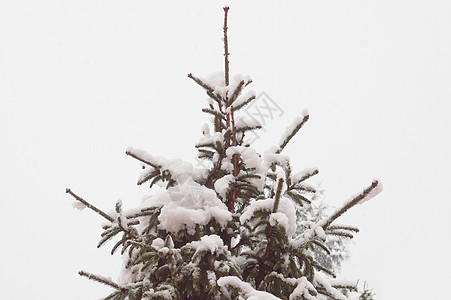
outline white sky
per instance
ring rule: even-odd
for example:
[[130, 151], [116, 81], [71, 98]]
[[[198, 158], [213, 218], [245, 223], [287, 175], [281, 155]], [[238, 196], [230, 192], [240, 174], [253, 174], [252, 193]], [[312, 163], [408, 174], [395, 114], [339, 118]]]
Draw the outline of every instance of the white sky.
[[[153, 154], [194, 161], [194, 144], [200, 136], [200, 126], [209, 119], [200, 112], [207, 99], [202, 90], [185, 76], [190, 72], [202, 77], [223, 67], [221, 32], [223, 3], [219, 1], [52, 1], [0, 0], [0, 191], [1, 227], [0, 299], [98, 299], [109, 294], [109, 289], [78, 276], [81, 269], [115, 278], [120, 268], [120, 257], [108, 255], [108, 248], [96, 249], [103, 219], [89, 211], [79, 212], [71, 207], [72, 200], [64, 193], [66, 186], [103, 209], [110, 210], [119, 197], [127, 207], [133, 207], [148, 190], [134, 184], [141, 170], [136, 162], [123, 153], [128, 146], [142, 148]], [[351, 263], [343, 270], [347, 278], [365, 280], [376, 290], [378, 300], [403, 299], [444, 299], [451, 266], [450, 210], [449, 181], [451, 177], [451, 105], [451, 1], [343, 0], [339, 1], [235, 1], [227, 1], [231, 7], [229, 23], [231, 72], [251, 74], [257, 94], [264, 91], [284, 110], [283, 116], [269, 121], [267, 130], [255, 144], [261, 152], [278, 140], [285, 127], [307, 107], [312, 118], [285, 151], [299, 170], [305, 167], [317, 167], [321, 170], [316, 180], [326, 192], [328, 202], [336, 206], [369, 185], [373, 178], [380, 178], [385, 189], [377, 198], [349, 212], [341, 221], [359, 226], [361, 231], [354, 240]]]

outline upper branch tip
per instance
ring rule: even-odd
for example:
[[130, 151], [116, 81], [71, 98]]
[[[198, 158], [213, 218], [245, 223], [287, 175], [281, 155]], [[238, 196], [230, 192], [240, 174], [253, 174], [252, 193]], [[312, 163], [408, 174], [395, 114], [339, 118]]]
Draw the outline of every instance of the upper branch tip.
[[70, 193], [71, 192], [70, 188], [66, 188], [66, 193]]

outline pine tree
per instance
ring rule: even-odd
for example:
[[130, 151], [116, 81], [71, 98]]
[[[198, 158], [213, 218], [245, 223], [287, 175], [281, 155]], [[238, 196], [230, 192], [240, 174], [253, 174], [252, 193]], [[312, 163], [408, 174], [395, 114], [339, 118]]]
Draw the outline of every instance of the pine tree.
[[236, 76], [230, 79], [227, 18], [229, 7], [224, 7], [224, 72], [203, 78], [191, 74], [187, 76], [205, 91], [210, 100], [202, 111], [211, 116], [211, 124], [203, 126], [203, 136], [195, 146], [198, 150], [198, 158], [209, 162], [209, 168], [196, 169], [188, 162], [155, 157], [141, 150], [128, 148], [126, 154], [139, 161], [144, 169], [138, 181], [139, 185], [159, 186], [159, 191], [146, 199], [139, 208], [124, 211], [120, 201], [116, 203], [114, 212], [107, 214], [68, 189], [66, 191], [82, 205], [88, 207], [106, 220], [98, 247], [117, 236], [118, 238], [111, 251], [112, 255], [119, 250], [126, 260], [118, 283], [103, 276], [80, 270], [80, 275], [112, 287], [114, 291], [104, 299], [118, 300], [163, 299], [348, 299], [344, 294], [355, 289], [355, 284], [337, 280], [333, 270], [319, 261], [314, 251], [321, 251], [328, 255], [332, 254], [326, 243], [327, 236], [340, 236], [351, 237], [357, 230], [354, 226], [337, 225], [333, 222], [350, 208], [375, 196], [382, 189], [378, 180], [326, 218], [304, 223], [297, 234], [296, 206], [310, 204], [317, 189], [306, 181], [318, 173], [318, 169], [306, 169], [294, 174], [288, 157], [282, 154], [283, 150], [310, 117], [306, 111], [292, 123], [275, 146], [261, 154], [245, 141], [245, 136], [262, 127], [257, 121], [239, 113], [256, 98], [255, 93], [246, 89], [252, 82], [248, 76]]

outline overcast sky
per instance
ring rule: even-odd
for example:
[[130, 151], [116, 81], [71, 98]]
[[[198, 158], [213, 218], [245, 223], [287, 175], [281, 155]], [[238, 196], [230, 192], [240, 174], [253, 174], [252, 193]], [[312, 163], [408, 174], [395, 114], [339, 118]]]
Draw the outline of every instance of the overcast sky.
[[[152, 154], [191, 161], [196, 166], [194, 143], [200, 138], [202, 124], [209, 120], [201, 111], [207, 102], [204, 92], [185, 76], [190, 72], [202, 77], [222, 69], [222, 1], [58, 1], [0, 0], [0, 235], [0, 299], [98, 299], [109, 294], [109, 289], [76, 275], [80, 269], [117, 278], [122, 258], [109, 255], [109, 248], [96, 249], [103, 220], [90, 211], [79, 212], [71, 206], [73, 201], [65, 193], [66, 186], [108, 212], [119, 198], [131, 209], [149, 190], [135, 185], [141, 171], [138, 163], [124, 153], [128, 145], [143, 149]], [[354, 240], [351, 260], [342, 273], [346, 278], [367, 281], [377, 294], [377, 300], [406, 299], [445, 299], [451, 265], [450, 202], [449, 183], [451, 179], [451, 1], [387, 0], [328, 1], [227, 1], [231, 7], [229, 22], [231, 72], [251, 75], [257, 95], [264, 91], [284, 113], [270, 118], [254, 144], [261, 153], [278, 140], [285, 127], [306, 108], [310, 111], [310, 120], [284, 151], [299, 171], [306, 167], [317, 167], [321, 171], [313, 182], [324, 189], [327, 203], [336, 206], [358, 193], [376, 178], [382, 181], [385, 189], [378, 197], [349, 211], [340, 222], [359, 226], [361, 231]]]

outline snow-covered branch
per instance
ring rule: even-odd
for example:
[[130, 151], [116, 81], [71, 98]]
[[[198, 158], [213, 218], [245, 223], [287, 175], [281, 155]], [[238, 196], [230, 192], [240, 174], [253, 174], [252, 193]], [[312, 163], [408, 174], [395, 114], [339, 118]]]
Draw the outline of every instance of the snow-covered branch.
[[374, 197], [381, 192], [383, 188], [379, 180], [374, 180], [370, 186], [366, 188], [363, 192], [347, 201], [342, 207], [335, 212], [327, 219], [321, 222], [321, 227], [324, 229], [328, 228], [329, 225], [348, 210], [357, 204], [360, 204], [369, 200]]
[[309, 115], [307, 110], [305, 110], [302, 117], [298, 117], [294, 120], [290, 126], [288, 126], [285, 132], [282, 136], [279, 142], [279, 146], [277, 152], [278, 153], [280, 153], [285, 147], [288, 143], [295, 135], [308, 120], [309, 119]]
[[115, 220], [110, 216], [104, 212], [88, 202], [79, 196], [72, 192], [70, 188], [66, 188], [66, 193], [68, 193], [85, 206], [97, 213], [109, 221], [112, 222]]

